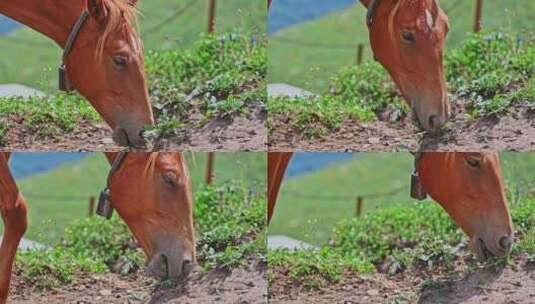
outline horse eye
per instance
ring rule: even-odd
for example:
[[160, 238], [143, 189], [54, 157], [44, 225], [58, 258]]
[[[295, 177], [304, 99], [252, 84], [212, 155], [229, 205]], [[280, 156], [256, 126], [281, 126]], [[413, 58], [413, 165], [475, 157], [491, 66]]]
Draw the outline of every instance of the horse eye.
[[163, 179], [165, 183], [169, 185], [174, 187], [177, 186], [178, 182], [178, 180], [177, 175], [173, 172], [167, 172], [163, 174]]
[[467, 162], [469, 166], [476, 168], [480, 168], [481, 166], [481, 158], [473, 156], [467, 158], [466, 161]]
[[413, 33], [409, 31], [405, 30], [404, 30], [401, 32], [401, 36], [404, 41], [411, 44], [415, 43], [415, 37]]
[[123, 56], [114, 56], [113, 59], [114, 64], [119, 67], [124, 68], [126, 66], [127, 62], [127, 58]]

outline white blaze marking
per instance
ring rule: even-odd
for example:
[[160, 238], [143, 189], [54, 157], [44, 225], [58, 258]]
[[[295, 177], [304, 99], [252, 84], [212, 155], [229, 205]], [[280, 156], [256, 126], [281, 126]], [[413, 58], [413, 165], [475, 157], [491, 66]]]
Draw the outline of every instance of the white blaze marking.
[[429, 29], [433, 29], [435, 21], [433, 16], [432, 15], [429, 11], [430, 10], [426, 10], [426, 18], [427, 24], [429, 28]]

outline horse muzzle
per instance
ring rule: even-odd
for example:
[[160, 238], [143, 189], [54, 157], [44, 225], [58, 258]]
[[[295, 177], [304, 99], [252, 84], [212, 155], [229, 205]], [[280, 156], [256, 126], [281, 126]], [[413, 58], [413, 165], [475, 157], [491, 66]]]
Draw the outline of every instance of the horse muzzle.
[[432, 132], [436, 132], [440, 130], [448, 121], [450, 116], [450, 110], [446, 99], [446, 105], [437, 107], [432, 107], [422, 104], [422, 101], [412, 101], [414, 114], [419, 123], [425, 131]]
[[492, 257], [502, 258], [510, 254], [512, 248], [513, 242], [513, 238], [511, 234], [507, 234], [500, 237], [492, 238], [487, 238], [476, 236], [473, 237], [471, 241], [471, 246], [479, 260], [484, 261]]
[[154, 256], [148, 265], [146, 269], [147, 273], [152, 276], [159, 279], [167, 279], [182, 280], [188, 277], [192, 271], [195, 265], [192, 259], [188, 258], [180, 258], [164, 253], [159, 253]]
[[118, 127], [113, 131], [112, 137], [115, 143], [121, 146], [132, 146], [136, 148], [145, 148], [146, 142], [143, 136], [143, 130], [140, 128], [130, 128], [130, 129]]

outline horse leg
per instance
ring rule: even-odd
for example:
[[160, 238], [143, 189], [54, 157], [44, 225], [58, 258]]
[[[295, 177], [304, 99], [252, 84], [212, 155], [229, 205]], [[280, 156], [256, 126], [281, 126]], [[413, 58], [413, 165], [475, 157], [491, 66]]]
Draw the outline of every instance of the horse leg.
[[268, 224], [270, 223], [273, 213], [279, 191], [285, 172], [293, 153], [271, 152], [268, 155]]
[[0, 154], [0, 210], [4, 226], [4, 230], [2, 242], [0, 249], [0, 303], [4, 304], [7, 300], [12, 270], [16, 252], [20, 241], [27, 228], [27, 208], [24, 199], [20, 193], [10, 172], [7, 163], [10, 154]]

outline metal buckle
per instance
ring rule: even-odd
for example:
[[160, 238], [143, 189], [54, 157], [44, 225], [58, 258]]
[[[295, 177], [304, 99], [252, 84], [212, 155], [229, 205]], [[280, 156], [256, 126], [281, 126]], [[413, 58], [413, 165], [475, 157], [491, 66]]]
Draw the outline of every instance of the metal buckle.
[[410, 194], [413, 199], [422, 200], [426, 199], [427, 198], [427, 194], [421, 183], [419, 176], [417, 172], [413, 172], [411, 175], [411, 189]]
[[58, 70], [59, 74], [59, 90], [66, 92], [70, 92], [74, 90], [73, 89], [69, 82], [66, 72], [66, 68], [65, 65], [61, 65]]
[[96, 213], [98, 215], [107, 218], [105, 219], [110, 219], [113, 213], [113, 209], [114, 209], [111, 203], [110, 197], [110, 193], [109, 188], [105, 188], [100, 194], [99, 201], [97, 206]]

